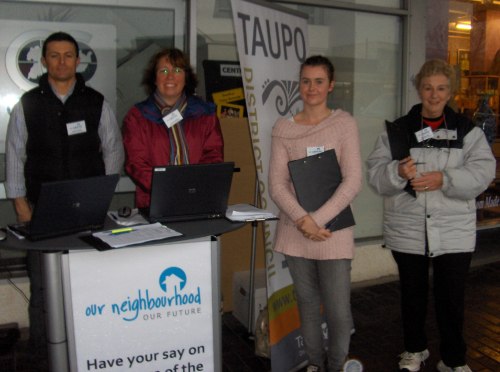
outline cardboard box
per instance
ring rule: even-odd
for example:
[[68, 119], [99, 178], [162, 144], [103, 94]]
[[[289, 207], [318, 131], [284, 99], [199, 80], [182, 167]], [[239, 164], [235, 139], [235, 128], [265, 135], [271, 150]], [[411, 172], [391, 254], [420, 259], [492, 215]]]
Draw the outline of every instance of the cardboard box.
[[[244, 271], [242, 272], [235, 272], [233, 278], [233, 314], [237, 320], [241, 322], [248, 329], [249, 287], [249, 271]], [[252, 321], [252, 333], [255, 333], [255, 322], [260, 312], [267, 304], [267, 293], [265, 269], [256, 269], [254, 277], [254, 307]]]

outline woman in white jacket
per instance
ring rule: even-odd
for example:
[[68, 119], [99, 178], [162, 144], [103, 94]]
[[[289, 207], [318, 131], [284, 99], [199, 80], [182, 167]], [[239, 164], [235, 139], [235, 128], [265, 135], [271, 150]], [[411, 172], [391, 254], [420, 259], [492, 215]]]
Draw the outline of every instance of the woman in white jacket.
[[439, 371], [470, 371], [465, 359], [466, 345], [462, 334], [464, 311], [465, 280], [475, 246], [476, 230], [476, 218], [475, 197], [485, 190], [495, 176], [495, 159], [482, 131], [464, 116], [456, 113], [446, 105], [452, 96], [455, 72], [445, 61], [431, 60], [424, 64], [414, 80], [422, 104], [415, 105], [408, 114], [387, 125], [387, 130], [379, 136], [375, 148], [367, 160], [369, 182], [384, 199], [384, 234], [385, 246], [391, 250], [398, 267], [401, 287], [401, 303], [405, 352], [401, 353], [399, 365], [400, 370], [419, 371], [421, 365], [429, 355], [425, 330], [430, 264], [433, 268], [433, 284], [436, 314], [440, 335], [440, 352], [442, 360], [436, 365]]

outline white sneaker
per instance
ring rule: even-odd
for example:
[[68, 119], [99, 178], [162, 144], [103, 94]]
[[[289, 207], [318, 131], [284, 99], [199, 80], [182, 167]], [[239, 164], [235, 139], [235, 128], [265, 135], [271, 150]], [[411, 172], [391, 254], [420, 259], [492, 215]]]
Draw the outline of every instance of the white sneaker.
[[306, 370], [306, 372], [318, 372], [320, 371], [320, 367], [316, 365], [309, 365]]
[[408, 371], [415, 372], [420, 370], [421, 365], [429, 356], [429, 351], [426, 349], [420, 352], [414, 353], [405, 351], [399, 356], [401, 359], [399, 363], [399, 369], [401, 370], [405, 369]]
[[446, 366], [442, 360], [437, 364], [437, 370], [441, 372], [472, 372], [472, 371], [468, 365], [461, 366], [455, 367], [454, 368]]
[[342, 370], [344, 372], [363, 372], [363, 366], [361, 362], [355, 359], [350, 359], [345, 362], [345, 363]]

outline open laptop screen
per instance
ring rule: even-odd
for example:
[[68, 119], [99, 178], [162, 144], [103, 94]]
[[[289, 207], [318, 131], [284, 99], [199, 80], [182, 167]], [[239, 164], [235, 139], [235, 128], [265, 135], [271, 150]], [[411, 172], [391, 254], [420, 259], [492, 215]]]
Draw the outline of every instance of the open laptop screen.
[[159, 167], [153, 167], [151, 198], [148, 218], [152, 222], [158, 221], [163, 222], [216, 218], [225, 217], [234, 168], [234, 162], [225, 162], [221, 163], [178, 165]]
[[102, 227], [119, 179], [119, 174], [114, 174], [85, 178], [42, 183], [38, 200], [33, 212], [31, 221], [25, 225], [12, 225], [11, 227], [32, 240], [36, 240], [68, 234], [91, 229], [97, 229]]

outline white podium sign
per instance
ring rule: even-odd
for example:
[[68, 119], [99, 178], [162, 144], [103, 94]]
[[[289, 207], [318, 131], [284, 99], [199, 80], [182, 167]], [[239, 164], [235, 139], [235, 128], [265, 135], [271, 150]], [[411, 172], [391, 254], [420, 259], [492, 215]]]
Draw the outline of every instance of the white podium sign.
[[126, 248], [106, 251], [74, 251], [64, 255], [63, 264], [64, 296], [71, 371], [90, 371], [113, 372], [120, 371], [163, 372], [214, 371], [214, 321], [212, 259], [212, 242], [208, 238], [201, 240]]

